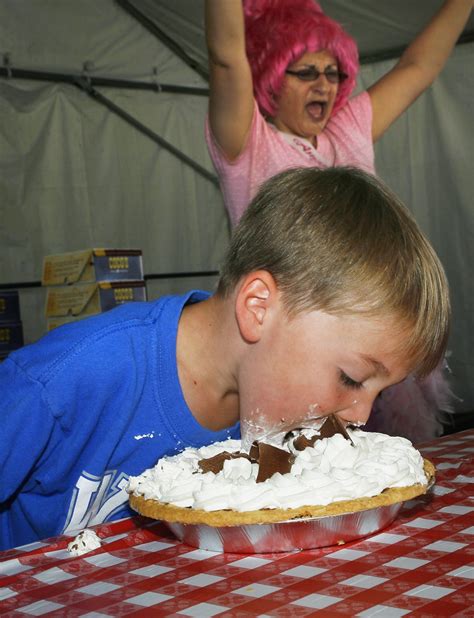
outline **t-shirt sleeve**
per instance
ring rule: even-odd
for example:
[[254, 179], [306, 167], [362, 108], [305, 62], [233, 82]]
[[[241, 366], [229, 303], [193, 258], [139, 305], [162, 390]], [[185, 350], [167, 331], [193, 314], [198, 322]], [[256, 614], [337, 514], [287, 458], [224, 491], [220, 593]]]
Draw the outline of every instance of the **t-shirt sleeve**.
[[372, 136], [372, 105], [369, 93], [367, 91], [363, 91], [348, 101], [347, 109], [351, 117], [350, 121], [358, 130], [361, 135], [368, 136]]
[[329, 121], [327, 128], [327, 135], [332, 144], [335, 154], [334, 165], [350, 165], [371, 173], [375, 173], [374, 160], [374, 150], [372, 138], [372, 107], [369, 93], [364, 91], [349, 100], [345, 106]]
[[213, 164], [218, 174], [225, 202], [232, 224], [235, 224], [239, 220], [266, 174], [261, 168], [262, 163], [265, 159], [265, 154], [269, 141], [269, 130], [265, 121], [258, 109], [257, 104], [254, 100], [254, 109], [250, 127], [241, 151], [237, 157], [231, 161], [226, 156], [213, 135], [210, 126], [208, 117], [206, 118], [205, 131], [206, 141]]
[[258, 129], [258, 125], [264, 121], [260, 114], [255, 99], [251, 124], [240, 153], [233, 160], [229, 160], [220, 146], [215, 137], [210, 126], [209, 115], [206, 116], [205, 127], [205, 136], [210, 155], [217, 172], [221, 176], [227, 166], [239, 166], [247, 154], [250, 144], [254, 141], [254, 137]]
[[358, 133], [364, 137], [364, 139], [369, 139], [372, 143], [372, 102], [369, 93], [365, 90], [348, 101], [348, 110], [351, 115], [351, 121], [358, 130]]
[[2, 393], [0, 433], [0, 466], [2, 481], [0, 485], [0, 503], [6, 502], [19, 488], [34, 468], [36, 463], [40, 458], [46, 446], [51, 435], [54, 423], [54, 417], [50, 409], [46, 394], [42, 385], [30, 377], [10, 359], [6, 359], [0, 368], [0, 393]]

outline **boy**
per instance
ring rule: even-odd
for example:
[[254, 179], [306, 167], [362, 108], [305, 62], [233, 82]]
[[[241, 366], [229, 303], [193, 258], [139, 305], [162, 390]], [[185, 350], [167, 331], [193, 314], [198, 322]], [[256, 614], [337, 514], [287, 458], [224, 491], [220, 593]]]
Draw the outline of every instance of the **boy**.
[[86, 526], [132, 514], [127, 505], [127, 479], [152, 465], [165, 454], [239, 435], [239, 419], [245, 428], [257, 425], [269, 430], [335, 412], [347, 423], [364, 424], [377, 393], [414, 371], [422, 377], [438, 364], [444, 352], [448, 332], [449, 306], [447, 283], [438, 258], [406, 209], [380, 181], [360, 171], [340, 167], [321, 171], [310, 169], [287, 170], [265, 183], [235, 230], [215, 296], [197, 290], [178, 297], [166, 297], [150, 303], [130, 303], [110, 312], [53, 331], [38, 342], [13, 354], [1, 365], [2, 421], [0, 428], [0, 536], [3, 549], [63, 532], [70, 534]]

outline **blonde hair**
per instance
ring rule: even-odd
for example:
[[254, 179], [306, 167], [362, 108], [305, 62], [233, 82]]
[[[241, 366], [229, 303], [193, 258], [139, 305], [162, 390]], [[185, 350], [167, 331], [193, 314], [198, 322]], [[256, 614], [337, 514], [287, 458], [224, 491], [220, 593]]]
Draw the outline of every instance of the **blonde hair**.
[[445, 351], [449, 330], [450, 308], [448, 285], [443, 268], [435, 252], [408, 210], [391, 190], [380, 180], [358, 169], [338, 167], [321, 170], [310, 168], [296, 168], [280, 173], [264, 183], [234, 231], [218, 285], [217, 294], [224, 297], [232, 293], [243, 276], [257, 270], [266, 270], [273, 275], [289, 315], [311, 310], [321, 310], [334, 314], [360, 314], [396, 316], [407, 334], [403, 351], [412, 360], [417, 375], [425, 376], [438, 365]]

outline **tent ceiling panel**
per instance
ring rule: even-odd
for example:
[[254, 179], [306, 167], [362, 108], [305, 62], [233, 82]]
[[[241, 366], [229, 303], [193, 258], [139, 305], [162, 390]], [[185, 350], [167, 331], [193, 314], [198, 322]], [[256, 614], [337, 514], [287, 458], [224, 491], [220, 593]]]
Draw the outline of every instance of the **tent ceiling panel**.
[[81, 73], [86, 62], [90, 63], [90, 74], [94, 75], [148, 81], [155, 81], [154, 68], [158, 69], [158, 81], [206, 88], [206, 82], [157, 39], [153, 38], [137, 20], [132, 19], [114, 0], [82, 0], [78, 2], [47, 0], [32, 2], [28, 0], [2, 0], [2, 13], [0, 54], [9, 54], [12, 68], [67, 73]]
[[[321, 0], [320, 4], [326, 13], [343, 24], [346, 29], [357, 41], [362, 61], [398, 56], [401, 49], [407, 45], [438, 8], [442, 5], [442, 0], [383, 0]], [[163, 31], [192, 58], [203, 67], [207, 66], [204, 31], [204, 0], [118, 0], [123, 7], [130, 6], [147, 20]], [[474, 16], [471, 16], [463, 35], [474, 36]]]

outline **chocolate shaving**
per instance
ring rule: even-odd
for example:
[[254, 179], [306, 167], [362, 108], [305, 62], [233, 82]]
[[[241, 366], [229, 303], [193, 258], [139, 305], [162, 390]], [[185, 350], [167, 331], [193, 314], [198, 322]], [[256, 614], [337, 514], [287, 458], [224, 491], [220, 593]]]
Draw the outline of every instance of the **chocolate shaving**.
[[331, 413], [326, 419], [320, 430], [320, 438], [328, 438], [340, 433], [344, 438], [350, 441], [353, 446], [353, 442], [349, 435], [343, 422], [337, 415]]
[[238, 452], [230, 453], [225, 451], [206, 459], [201, 459], [198, 463], [199, 468], [203, 473], [210, 472], [217, 474], [223, 469], [224, 462], [231, 459], [244, 458], [253, 463], [259, 463], [259, 469], [256, 481], [258, 483], [262, 482], [269, 478], [278, 472], [282, 474], [290, 472], [295, 457], [290, 453], [277, 447], [264, 443], [254, 442], [251, 447], [249, 455], [244, 452]]
[[294, 448], [300, 451], [309, 446], [314, 446], [315, 441], [325, 438], [329, 438], [337, 434], [341, 434], [346, 439], [350, 441], [353, 446], [354, 444], [347, 431], [344, 424], [339, 417], [332, 413], [331, 415], [327, 416], [323, 424], [319, 430], [319, 434], [316, 434], [310, 438], [303, 435], [298, 436], [293, 443]]
[[244, 458], [252, 461], [251, 457], [245, 453], [241, 452], [236, 452], [232, 453], [225, 451], [209, 458], [201, 459], [198, 463], [199, 467], [203, 473], [212, 472], [216, 474], [222, 470], [225, 462], [227, 460], [239, 458]]
[[259, 460], [259, 445], [258, 441], [254, 441], [251, 446], [249, 453], [250, 457], [253, 461], [258, 462]]
[[317, 440], [322, 438], [320, 437], [322, 436], [314, 434], [310, 439], [303, 435], [298, 436], [293, 442], [293, 446], [296, 450], [301, 451], [308, 447], [312, 447]]
[[258, 453], [259, 469], [256, 481], [258, 483], [263, 482], [271, 477], [276, 473], [284, 474], [289, 473], [295, 458], [292, 454], [284, 450], [266, 443], [258, 443]]

